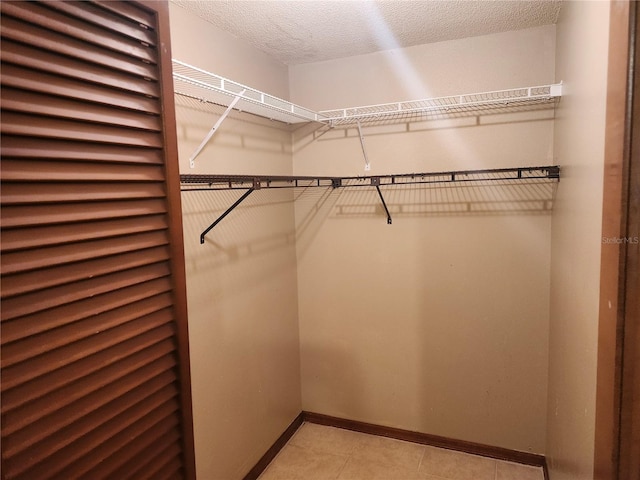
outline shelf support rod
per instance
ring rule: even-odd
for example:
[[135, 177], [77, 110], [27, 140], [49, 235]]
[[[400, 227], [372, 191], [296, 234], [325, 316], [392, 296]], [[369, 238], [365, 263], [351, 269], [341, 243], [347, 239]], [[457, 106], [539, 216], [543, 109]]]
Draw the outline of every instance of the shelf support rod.
[[362, 150], [365, 162], [365, 171], [370, 171], [370, 164], [367, 155], [364, 140], [364, 136], [362, 132], [360, 120], [357, 123], [358, 132]]
[[232, 211], [250, 195], [256, 188], [250, 188], [230, 207], [221, 215], [206, 229], [201, 233], [200, 238], [200, 244], [204, 244], [205, 240], [205, 235], [212, 229]]
[[246, 89], [237, 94], [225, 111], [217, 121], [206, 136], [201, 143], [192, 154], [189, 159], [190, 163], [190, 168], [195, 168], [195, 160], [223, 122], [226, 118], [230, 112], [245, 93]]
[[389, 211], [381, 191], [379, 186], [377, 185], [376, 184], [376, 188], [379, 195], [384, 208], [387, 215], [387, 224], [392, 224], [392, 219]]

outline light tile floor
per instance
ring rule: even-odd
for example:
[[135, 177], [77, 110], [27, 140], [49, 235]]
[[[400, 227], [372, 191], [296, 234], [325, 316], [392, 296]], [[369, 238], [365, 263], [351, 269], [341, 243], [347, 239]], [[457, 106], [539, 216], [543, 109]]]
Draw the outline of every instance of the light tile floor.
[[542, 468], [529, 466], [433, 447], [308, 423], [304, 423], [259, 478], [259, 480], [544, 480]]

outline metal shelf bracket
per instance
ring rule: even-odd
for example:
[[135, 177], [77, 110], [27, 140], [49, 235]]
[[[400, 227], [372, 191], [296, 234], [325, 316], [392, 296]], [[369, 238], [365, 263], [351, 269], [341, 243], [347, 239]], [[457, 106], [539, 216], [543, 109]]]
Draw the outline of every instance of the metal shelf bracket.
[[361, 123], [359, 120], [357, 123], [358, 132], [362, 150], [365, 162], [365, 166], [364, 170], [366, 171], [370, 171], [371, 167], [368, 158], [365, 146], [364, 137], [361, 127]]
[[230, 112], [235, 106], [242, 97], [246, 90], [242, 90], [239, 94], [235, 96], [228, 106], [225, 111], [220, 117], [200, 144], [192, 154], [189, 159], [190, 163], [190, 168], [195, 168], [195, 160], [223, 122], [227, 117]]
[[200, 244], [204, 244], [206, 234], [218, 224], [222, 220], [251, 194], [256, 188], [252, 187], [245, 192], [238, 200], [221, 215], [208, 227], [201, 233], [200, 238]]
[[381, 201], [387, 215], [387, 224], [391, 225], [392, 223], [392, 218], [389, 211], [384, 198], [380, 189], [380, 178], [378, 177], [372, 177], [371, 180], [371, 184], [376, 187], [376, 189]]

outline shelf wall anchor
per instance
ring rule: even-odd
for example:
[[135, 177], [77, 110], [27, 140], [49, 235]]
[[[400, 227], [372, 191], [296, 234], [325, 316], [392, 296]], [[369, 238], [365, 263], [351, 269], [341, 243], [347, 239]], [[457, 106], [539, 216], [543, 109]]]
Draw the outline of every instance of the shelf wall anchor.
[[235, 96], [235, 97], [230, 103], [225, 111], [217, 121], [206, 136], [201, 143], [192, 154], [189, 159], [190, 163], [190, 168], [195, 168], [195, 160], [223, 122], [226, 118], [230, 112], [235, 106], [245, 93], [246, 89]]
[[364, 140], [364, 135], [363, 135], [360, 121], [358, 121], [357, 124], [358, 132], [362, 150], [365, 162], [365, 166], [364, 170], [369, 172], [371, 168], [367, 155]]
[[200, 238], [200, 244], [204, 244], [206, 234], [212, 229], [232, 211], [250, 195], [256, 188], [254, 187], [249, 189], [230, 207], [221, 215], [206, 229], [201, 233]]

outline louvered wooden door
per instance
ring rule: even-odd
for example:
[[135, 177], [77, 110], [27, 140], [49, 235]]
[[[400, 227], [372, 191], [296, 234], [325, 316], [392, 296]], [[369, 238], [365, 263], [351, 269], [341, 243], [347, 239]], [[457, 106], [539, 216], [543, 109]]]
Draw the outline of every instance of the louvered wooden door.
[[1, 129], [1, 243], [2, 477], [7, 479], [194, 478], [184, 267], [176, 140], [166, 2], [2, 2]]

